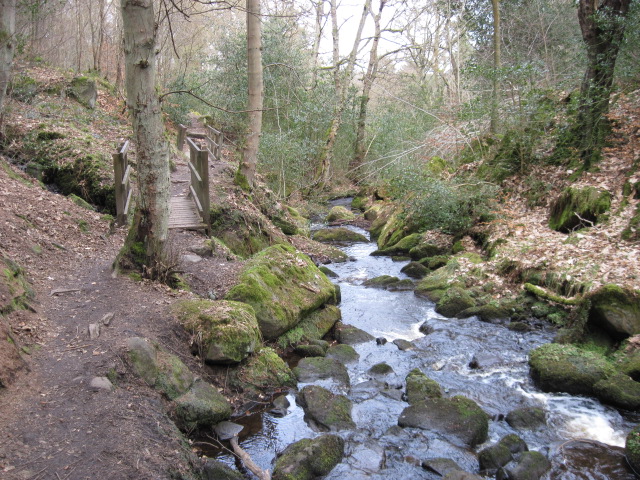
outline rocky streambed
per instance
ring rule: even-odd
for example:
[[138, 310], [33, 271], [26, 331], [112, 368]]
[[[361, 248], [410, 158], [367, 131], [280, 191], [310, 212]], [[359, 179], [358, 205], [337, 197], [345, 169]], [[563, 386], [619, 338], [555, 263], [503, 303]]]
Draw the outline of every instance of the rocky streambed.
[[[329, 265], [341, 290], [342, 321], [335, 328], [336, 345], [316, 344], [324, 355], [301, 359], [294, 370], [298, 379], [297, 391], [279, 399], [277, 412], [265, 411], [237, 420], [245, 425], [240, 444], [262, 468], [272, 470], [278, 454], [292, 444], [285, 454], [296, 457], [310, 456], [336, 465], [325, 477], [330, 479], [461, 478], [485, 478], [546, 479], [635, 478], [624, 459], [624, 439], [637, 420], [588, 397], [542, 393], [529, 378], [528, 351], [552, 340], [553, 333], [542, 323], [525, 332], [512, 331], [503, 324], [483, 323], [476, 318], [447, 319], [435, 312], [433, 303], [415, 296], [413, 292], [364, 286], [366, 281], [384, 275], [407, 279], [401, 271], [406, 262], [395, 262], [389, 257], [369, 256], [377, 247], [371, 242], [357, 242], [343, 248], [352, 261]], [[281, 462], [279, 478], [310, 478], [327, 472], [306, 462], [305, 476], [285, 475]], [[234, 464], [234, 456], [219, 450], [216, 457], [225, 463]], [[327, 443], [324, 448], [305, 438]], [[359, 234], [368, 235], [364, 230], [348, 227]], [[342, 448], [345, 456], [331, 454]]]

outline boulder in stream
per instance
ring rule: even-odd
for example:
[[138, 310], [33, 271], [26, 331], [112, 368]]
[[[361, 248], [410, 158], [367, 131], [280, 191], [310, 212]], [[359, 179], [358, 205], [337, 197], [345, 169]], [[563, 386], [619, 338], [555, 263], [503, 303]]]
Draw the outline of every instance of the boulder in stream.
[[447, 289], [437, 302], [436, 307], [436, 312], [446, 317], [450, 318], [454, 317], [461, 312], [474, 306], [475, 306], [475, 302], [471, 296], [462, 288], [456, 286]]
[[333, 334], [337, 341], [343, 344], [354, 345], [375, 340], [373, 336], [361, 329], [341, 322], [337, 322], [334, 327]]
[[446, 474], [443, 478], [443, 480], [483, 480], [483, 477], [465, 471], [457, 470], [456, 471], [452, 471]]
[[451, 398], [433, 398], [405, 408], [399, 418], [398, 425], [402, 427], [411, 427], [434, 431], [451, 436], [458, 440], [463, 444], [472, 448], [486, 440], [488, 433], [488, 415], [472, 400], [462, 396], [455, 396]]
[[352, 419], [351, 415], [352, 403], [346, 396], [335, 394], [322, 387], [314, 385], [306, 385], [299, 393], [297, 399], [297, 403], [303, 407], [305, 414], [305, 418], [313, 429], [321, 431], [337, 431], [355, 428], [355, 424]]
[[636, 291], [620, 287], [616, 285], [609, 284], [600, 288], [588, 296], [591, 303], [591, 308], [589, 312], [589, 322], [597, 327], [604, 329], [615, 337], [622, 338], [640, 333], [640, 294]]
[[319, 345], [309, 344], [295, 345], [294, 352], [298, 355], [303, 358], [308, 357], [323, 357], [326, 355], [327, 349]]
[[633, 429], [629, 433], [626, 438], [625, 445], [625, 452], [626, 458], [629, 463], [634, 470], [640, 472], [640, 424]]
[[331, 305], [325, 305], [324, 307], [314, 311], [302, 319], [296, 326], [279, 337], [277, 341], [280, 346], [284, 348], [301, 343], [313, 343], [323, 338], [341, 318], [341, 311], [337, 306]]
[[431, 379], [418, 369], [414, 369], [406, 376], [406, 400], [411, 405], [416, 405], [428, 399], [438, 398], [442, 398], [442, 390], [437, 381]]
[[370, 241], [365, 236], [361, 234], [344, 227], [338, 227], [334, 228], [329, 228], [316, 230], [313, 235], [313, 240], [323, 243], [345, 243], [366, 242]]
[[228, 292], [226, 299], [247, 303], [254, 308], [260, 329], [264, 338], [268, 340], [274, 339], [288, 330], [296, 326], [303, 318], [327, 303], [337, 303], [336, 290], [331, 282], [314, 264], [309, 258], [291, 246], [279, 244], [267, 248], [258, 253], [246, 262], [239, 276], [239, 283]]
[[622, 373], [616, 373], [616, 374], [597, 382], [594, 386], [594, 393], [596, 397], [605, 403], [612, 405], [616, 407], [634, 411], [640, 408], [640, 383], [628, 376]]
[[232, 371], [230, 375], [231, 381], [234, 386], [242, 388], [246, 391], [258, 393], [266, 391], [279, 389], [283, 387], [294, 387], [296, 383], [294, 375], [288, 365], [277, 354], [272, 348], [264, 347], [259, 349], [237, 368]]
[[504, 437], [497, 443], [486, 448], [479, 452], [478, 457], [481, 470], [490, 475], [494, 475], [500, 468], [506, 465], [515, 458], [516, 455], [522, 452], [528, 451], [528, 446], [524, 441], [516, 435], [512, 434]]
[[421, 464], [424, 469], [428, 471], [436, 474], [443, 477], [451, 472], [458, 471], [462, 471], [462, 469], [457, 463], [450, 459], [446, 458], [433, 458], [429, 459], [423, 460]]
[[523, 407], [513, 410], [506, 415], [506, 422], [513, 428], [523, 430], [529, 430], [536, 429], [545, 425], [546, 425], [546, 415], [544, 409], [537, 407]]
[[499, 470], [496, 476], [496, 480], [540, 480], [545, 473], [551, 469], [551, 463], [542, 453], [535, 451], [524, 452], [515, 460], [509, 463]]
[[207, 459], [202, 469], [202, 480], [244, 480], [245, 476], [221, 462], [213, 459]]
[[356, 351], [351, 345], [343, 344], [332, 345], [327, 351], [326, 356], [328, 358], [332, 358], [344, 364], [348, 363], [357, 362], [359, 358], [359, 355]]
[[336, 435], [329, 434], [310, 439], [303, 439], [288, 446], [277, 459], [273, 474], [273, 480], [310, 480], [327, 475], [342, 459], [344, 454], [344, 440]]
[[349, 375], [345, 366], [337, 360], [332, 358], [318, 357], [312, 357], [308, 358], [303, 358], [293, 370], [299, 382], [308, 383], [324, 379], [332, 379], [345, 386], [349, 386]]
[[412, 278], [419, 279], [423, 278], [429, 271], [429, 269], [423, 265], [417, 262], [413, 261], [402, 267], [401, 272]]
[[324, 220], [329, 223], [332, 222], [351, 221], [355, 219], [355, 214], [350, 210], [343, 206], [338, 205], [333, 207], [332, 208]]

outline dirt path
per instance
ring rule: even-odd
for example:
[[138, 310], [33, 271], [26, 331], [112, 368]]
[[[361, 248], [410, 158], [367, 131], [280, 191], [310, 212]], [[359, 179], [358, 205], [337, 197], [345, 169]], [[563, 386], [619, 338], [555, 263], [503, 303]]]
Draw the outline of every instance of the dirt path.
[[[50, 215], [64, 217], [64, 212], [71, 210], [71, 217], [85, 218], [91, 232], [80, 236], [72, 224], [65, 229], [42, 233], [46, 219], [27, 226], [25, 230], [43, 234], [38, 243], [59, 244], [65, 249], [49, 248], [40, 256], [29, 255], [19, 232], [13, 237], [1, 237], [3, 249], [29, 272], [36, 295], [35, 311], [24, 320], [32, 325], [32, 353], [28, 359], [31, 372], [21, 375], [11, 388], [0, 392], [0, 477], [8, 479], [123, 479], [168, 478], [171, 472], [186, 473], [193, 458], [189, 445], [181, 441], [173, 424], [165, 414], [169, 406], [159, 395], [129, 373], [121, 355], [126, 338], [137, 336], [152, 338], [177, 355], [198, 374], [206, 375], [189, 352], [188, 339], [171, 318], [169, 307], [176, 299], [190, 294], [173, 291], [164, 286], [112, 275], [111, 264], [124, 238], [124, 228], [109, 236], [109, 226], [96, 215], [78, 208], [66, 200], [38, 188], [17, 187], [20, 191], [9, 191], [13, 182], [0, 182], [6, 189], [7, 198], [16, 200], [4, 210], [1, 224], [12, 222], [12, 208], [18, 212], [28, 196], [44, 196], [50, 205]], [[173, 251], [180, 262], [187, 246], [204, 242], [202, 233], [172, 232]], [[200, 279], [203, 289], [224, 292], [228, 281], [216, 281], [217, 273], [226, 272], [216, 262], [216, 267], [200, 268]], [[108, 377], [116, 384], [113, 391], [91, 387], [91, 381], [97, 377]], [[174, 185], [184, 188], [183, 176], [187, 163], [179, 159]], [[99, 325], [100, 333], [97, 338], [90, 338], [89, 324]], [[187, 270], [189, 266], [180, 264], [179, 269]], [[202, 264], [215, 262], [203, 259]]]

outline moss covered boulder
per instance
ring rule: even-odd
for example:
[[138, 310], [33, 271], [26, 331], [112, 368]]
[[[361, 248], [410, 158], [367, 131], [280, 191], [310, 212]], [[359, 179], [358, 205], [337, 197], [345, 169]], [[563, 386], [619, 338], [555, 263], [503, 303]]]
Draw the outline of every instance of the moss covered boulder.
[[355, 424], [352, 419], [351, 415], [352, 403], [346, 396], [342, 395], [334, 394], [330, 391], [322, 387], [314, 385], [306, 385], [299, 393], [297, 397], [297, 403], [304, 408], [305, 416], [305, 420], [315, 429], [321, 431], [337, 431], [355, 428]]
[[414, 369], [406, 376], [406, 399], [409, 404], [414, 405], [429, 399], [438, 398], [442, 398], [442, 390], [437, 381], [431, 379], [418, 369]]
[[498, 474], [498, 478], [513, 480], [540, 480], [551, 467], [551, 463], [542, 453], [535, 451], [528, 451], [520, 454], [515, 461], [513, 461], [504, 466]]
[[625, 447], [625, 455], [627, 460], [631, 466], [636, 472], [640, 471], [640, 424], [633, 429], [629, 433], [626, 438]]
[[[418, 231], [418, 226], [414, 224], [402, 209], [398, 209], [392, 213], [382, 228], [377, 239], [378, 249], [383, 250], [395, 245], [406, 237]], [[372, 225], [372, 235], [373, 233], [373, 229], [374, 225]]]
[[598, 381], [594, 386], [594, 395], [603, 402], [619, 408], [630, 410], [637, 410], [640, 406], [640, 383], [634, 380], [630, 377], [622, 373], [618, 373], [607, 378]]
[[245, 303], [230, 301], [184, 300], [174, 305], [174, 312], [178, 320], [192, 335], [193, 350], [201, 356], [207, 363], [222, 364], [237, 363], [243, 360], [253, 352], [261, 343], [261, 334], [253, 308]]
[[134, 373], [140, 377], [150, 386], [161, 392], [170, 399], [174, 399], [188, 391], [192, 385], [195, 378], [189, 369], [178, 357], [167, 352], [158, 343], [139, 337], [132, 337], [126, 340], [126, 358]]
[[303, 358], [293, 370], [293, 371], [299, 382], [308, 383], [325, 379], [331, 379], [345, 386], [350, 386], [349, 374], [345, 366], [340, 362], [334, 358], [318, 357], [311, 357], [309, 358]]
[[355, 219], [355, 214], [344, 206], [333, 206], [325, 219], [326, 222], [338, 222], [351, 221]]
[[374, 337], [367, 332], [351, 325], [340, 322], [337, 322], [334, 327], [333, 334], [337, 341], [344, 344], [353, 345], [373, 341]]
[[594, 395], [594, 385], [598, 382], [611, 376], [614, 372], [614, 367], [602, 355], [589, 351], [583, 350], [571, 344], [562, 345], [553, 343], [541, 346], [530, 352], [529, 364], [532, 377], [543, 391], [567, 392], [565, 393]]
[[404, 266], [401, 270], [401, 272], [412, 278], [416, 279], [420, 279], [429, 273], [429, 269], [423, 265], [417, 262], [413, 261]]
[[303, 439], [288, 446], [276, 460], [272, 480], [311, 480], [325, 476], [342, 460], [344, 453], [344, 440], [336, 435], [327, 434], [313, 439]]
[[511, 312], [507, 306], [490, 304], [485, 304], [483, 305], [479, 305], [468, 308], [456, 314], [456, 318], [468, 318], [473, 316], [477, 316], [479, 320], [489, 323], [500, 323], [509, 319]]
[[288, 365], [277, 354], [272, 348], [262, 347], [255, 352], [236, 369], [231, 375], [233, 384], [238, 387], [248, 392], [261, 393], [265, 391], [273, 391], [285, 387], [294, 387], [296, 383], [294, 375]]
[[327, 303], [336, 303], [336, 290], [330, 281], [313, 263], [307, 256], [297, 251], [292, 246], [276, 245], [264, 250], [247, 261], [239, 276], [240, 283], [232, 288], [225, 299], [243, 302], [252, 306], [255, 311], [259, 326], [264, 338], [268, 340], [274, 339], [297, 325], [304, 317]]
[[609, 211], [611, 204], [611, 194], [607, 191], [598, 189], [594, 187], [576, 188], [578, 187], [568, 187], [561, 194], [551, 205], [549, 223], [549, 227], [554, 230], [562, 232], [570, 232], [576, 229], [590, 226], [601, 221], [605, 218], [605, 213]]
[[175, 406], [173, 411], [173, 415], [179, 428], [185, 431], [190, 431], [201, 428], [210, 427], [230, 417], [232, 410], [230, 403], [218, 392], [216, 388], [204, 381], [198, 380], [193, 385], [190, 390], [183, 395], [175, 399]]
[[364, 287], [381, 288], [385, 289], [391, 285], [398, 283], [401, 280], [397, 277], [388, 275], [382, 275], [380, 276], [365, 280], [363, 283]]
[[418, 233], [413, 233], [403, 238], [396, 243], [391, 246], [376, 251], [371, 254], [375, 256], [377, 255], [396, 256], [408, 256], [410, 251], [411, 250], [420, 243], [422, 236]]
[[530, 430], [539, 428], [546, 425], [546, 414], [543, 408], [537, 407], [523, 407], [512, 410], [508, 413], [505, 418], [507, 422], [512, 428], [524, 430]]
[[69, 95], [77, 100], [81, 104], [87, 108], [94, 109], [96, 104], [98, 92], [97, 83], [95, 79], [84, 76], [77, 76], [71, 82], [68, 91]]
[[334, 326], [341, 318], [341, 312], [339, 308], [334, 305], [325, 305], [324, 307], [314, 311], [302, 319], [295, 327], [279, 337], [278, 338], [278, 344], [284, 348], [304, 342], [309, 342], [322, 339]]
[[326, 353], [326, 357], [334, 359], [338, 361], [343, 364], [358, 362], [359, 355], [356, 351], [351, 345], [343, 344], [337, 344], [331, 346]]
[[337, 227], [335, 228], [329, 228], [316, 230], [313, 235], [313, 239], [318, 242], [327, 243], [345, 243], [364, 242], [368, 242], [368, 239], [363, 235], [344, 227]]
[[451, 318], [468, 309], [475, 306], [475, 302], [471, 296], [464, 289], [454, 286], [446, 290], [440, 299], [436, 302], [436, 312], [446, 317]]
[[398, 425], [402, 427], [410, 427], [433, 431], [455, 438], [464, 445], [472, 448], [488, 439], [488, 415], [472, 400], [462, 396], [455, 396], [451, 398], [431, 398], [405, 408], [399, 418]]
[[604, 329], [617, 338], [622, 338], [640, 333], [640, 296], [637, 291], [632, 290], [609, 284], [600, 288], [588, 296], [588, 299], [591, 303], [591, 308], [589, 312], [589, 322], [594, 325]]

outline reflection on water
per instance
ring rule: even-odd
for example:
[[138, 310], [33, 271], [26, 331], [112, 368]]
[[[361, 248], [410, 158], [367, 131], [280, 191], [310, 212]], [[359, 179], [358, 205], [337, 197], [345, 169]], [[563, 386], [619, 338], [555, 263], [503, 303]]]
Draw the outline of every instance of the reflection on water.
[[[342, 293], [341, 309], [344, 322], [365, 330], [375, 337], [384, 337], [390, 342], [382, 345], [371, 342], [354, 346], [360, 357], [359, 362], [348, 364], [352, 388], [348, 395], [354, 404], [352, 413], [357, 429], [339, 433], [346, 441], [347, 457], [327, 478], [336, 480], [345, 478], [390, 479], [436, 478], [417, 465], [415, 460], [440, 457], [450, 458], [469, 471], [478, 471], [477, 456], [432, 433], [397, 427], [397, 418], [407, 405], [392, 389], [403, 387], [405, 375], [416, 367], [441, 384], [447, 395], [464, 395], [476, 401], [495, 420], [490, 422], [490, 443], [505, 435], [516, 432], [533, 449], [552, 452], [554, 468], [545, 479], [632, 479], [621, 460], [620, 448], [632, 424], [614, 409], [601, 405], [597, 400], [562, 394], [547, 394], [539, 391], [530, 379], [527, 360], [529, 350], [552, 340], [553, 333], [541, 327], [529, 333], [513, 332], [502, 326], [484, 323], [474, 319], [446, 319], [436, 313], [431, 302], [415, 297], [412, 292], [393, 292], [361, 286], [364, 280], [382, 275], [390, 275], [407, 278], [399, 271], [406, 262], [395, 262], [388, 257], [369, 256], [377, 247], [372, 243], [360, 243], [343, 248], [353, 261], [329, 266], [337, 274]], [[242, 439], [241, 444], [261, 467], [272, 469], [275, 455], [293, 442], [318, 435], [306, 425], [302, 409], [296, 405], [294, 395], [289, 395], [291, 406], [286, 417], [277, 417], [267, 413], [249, 420], [251, 433]], [[549, 428], [535, 431], [515, 431], [502, 419], [509, 411], [524, 406], [541, 406], [547, 411]], [[381, 392], [368, 372], [371, 366], [383, 361], [393, 368], [393, 373], [376, 380], [385, 382], [390, 390]], [[415, 349], [402, 351], [390, 341], [397, 339], [413, 341]], [[468, 365], [477, 354], [487, 361], [485, 368], [473, 369]], [[426, 321], [433, 332], [425, 336], [418, 329]], [[228, 463], [233, 463], [232, 457], [224, 452], [217, 456]], [[368, 233], [355, 227], [348, 227], [364, 234]], [[587, 468], [590, 473], [577, 473]], [[579, 443], [573, 439], [587, 439]]]

